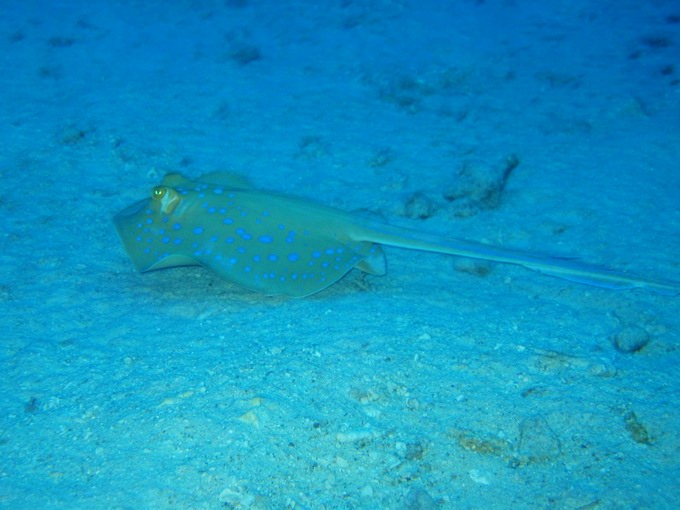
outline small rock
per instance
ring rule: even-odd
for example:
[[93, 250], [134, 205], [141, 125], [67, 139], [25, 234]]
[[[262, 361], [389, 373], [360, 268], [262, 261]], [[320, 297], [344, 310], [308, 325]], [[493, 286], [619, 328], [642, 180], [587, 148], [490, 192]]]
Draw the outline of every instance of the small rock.
[[394, 158], [394, 154], [392, 150], [388, 148], [383, 148], [376, 151], [373, 156], [369, 159], [368, 164], [369, 166], [374, 168], [381, 167], [385, 166], [392, 162]]
[[491, 483], [488, 477], [484, 473], [477, 469], [472, 469], [467, 473], [472, 481], [480, 485], [490, 485]]
[[39, 402], [37, 398], [32, 396], [24, 406], [24, 411], [25, 413], [30, 414], [36, 413], [39, 409]]
[[611, 378], [616, 376], [617, 372], [616, 367], [609, 363], [595, 363], [588, 365], [588, 373], [593, 376], [605, 378]]
[[489, 262], [460, 257], [454, 257], [453, 267], [456, 271], [480, 277], [487, 277], [492, 271], [492, 267]]
[[414, 487], [409, 490], [404, 499], [402, 507], [405, 510], [434, 510], [438, 508], [437, 504], [430, 494], [426, 490], [421, 487]]
[[409, 461], [422, 460], [425, 454], [425, 446], [419, 442], [413, 443], [408, 443], [405, 449], [404, 458]]
[[651, 337], [647, 330], [640, 326], [634, 325], [629, 325], [623, 327], [614, 333], [610, 339], [616, 350], [623, 353], [634, 353], [643, 349], [650, 341]]
[[340, 432], [336, 433], [336, 441], [340, 443], [347, 443], [364, 441], [373, 439], [379, 435], [373, 431], [367, 430], [354, 430], [356, 431]]
[[219, 494], [218, 499], [223, 504], [239, 508], [249, 508], [255, 499], [253, 495], [248, 494], [244, 492], [239, 488], [236, 489], [230, 487], [226, 488]]
[[642, 444], [652, 444], [652, 439], [647, 429], [639, 420], [635, 412], [629, 411], [624, 416], [624, 421], [626, 428], [635, 442]]
[[500, 206], [501, 198], [507, 182], [512, 172], [519, 164], [519, 157], [510, 154], [502, 163], [494, 165], [481, 161], [468, 160], [463, 162], [457, 171], [454, 182], [443, 192], [443, 197], [454, 205], [454, 214], [459, 217], [466, 217], [471, 216], [482, 210], [494, 209]]
[[421, 192], [415, 192], [404, 202], [403, 216], [413, 219], [426, 219], [432, 216], [435, 208], [433, 202], [428, 196]]
[[260, 422], [259, 418], [257, 414], [251, 410], [246, 412], [237, 419], [242, 422], [259, 428]]
[[554, 460], [561, 453], [561, 447], [559, 439], [556, 434], [550, 427], [545, 419], [541, 415], [525, 419], [520, 425], [519, 430], [520, 435], [517, 452], [519, 458], [523, 464], [546, 462]]
[[407, 409], [412, 410], [416, 410], [420, 409], [421, 405], [419, 400], [416, 398], [408, 398], [406, 401], [405, 405]]

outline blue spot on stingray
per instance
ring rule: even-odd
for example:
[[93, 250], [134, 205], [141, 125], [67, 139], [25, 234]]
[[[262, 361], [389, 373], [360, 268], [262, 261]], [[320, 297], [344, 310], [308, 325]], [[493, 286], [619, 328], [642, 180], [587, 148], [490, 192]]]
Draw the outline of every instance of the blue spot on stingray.
[[193, 229], [193, 233], [198, 235], [203, 233], [204, 231], [205, 230], [201, 227], [197, 227]]
[[150, 218], [149, 218], [147, 219], [146, 220], [146, 224], [152, 224], [153, 222], [154, 221]]
[[258, 238], [259, 241], [263, 243], [271, 243], [273, 242], [273, 238], [271, 236], [267, 235], [263, 235]]
[[261, 258], [260, 255], [256, 255], [253, 257], [253, 261], [258, 262], [262, 259]]
[[161, 221], [163, 222], [161, 223], [167, 223], [169, 219], [166, 215], [165, 217], [163, 217]]
[[214, 213], [218, 210], [214, 207], [209, 207], [208, 209], [208, 213]]
[[223, 193], [223, 190], [220, 188], [216, 188], [212, 190], [214, 191], [213, 192], [218, 195]]
[[237, 230], [236, 228], [236, 233], [240, 235], [244, 240], [248, 240], [252, 239], [252, 235], [248, 234], [243, 228], [238, 228]]
[[226, 218], [223, 220], [223, 224], [228, 224], [226, 225], [233, 224], [234, 220], [231, 218]]
[[176, 245], [178, 245], [182, 243], [182, 239], [180, 238], [176, 239], [175, 239], [173, 243]]
[[170, 242], [170, 237], [166, 236], [167, 237], [163, 237], [162, 241], [165, 245], [166, 244]]
[[332, 255], [336, 252], [332, 249], [328, 249], [324, 252], [329, 255]]
[[229, 259], [228, 262], [232, 264], [236, 264], [237, 263], [237, 259], [233, 257]]
[[299, 255], [296, 253], [292, 253], [287, 256], [289, 261], [294, 262], [298, 260], [299, 260]]
[[268, 256], [268, 260], [272, 262], [276, 262], [278, 260], [278, 256], [274, 254], [271, 254]]
[[173, 226], [173, 230], [180, 230], [182, 228], [181, 225], [182, 224], [176, 223]]
[[321, 253], [317, 251], [313, 251], [315, 252], [312, 252], [312, 257], [317, 258], [319, 258], [321, 255]]
[[234, 242], [234, 238], [232, 237], [227, 237], [225, 240], [226, 243], [232, 243]]

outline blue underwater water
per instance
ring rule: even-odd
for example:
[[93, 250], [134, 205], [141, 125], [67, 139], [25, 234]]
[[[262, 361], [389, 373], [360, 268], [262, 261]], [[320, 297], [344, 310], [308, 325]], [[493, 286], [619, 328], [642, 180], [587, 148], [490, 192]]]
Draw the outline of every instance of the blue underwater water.
[[[586, 263], [652, 281], [680, 281], [680, 7], [675, 1], [375, 0], [296, 0], [56, 1], [0, 2], [0, 174], [4, 188], [0, 198], [0, 509], [235, 509], [578, 509], [676, 508], [680, 442], [680, 317], [679, 296], [584, 285], [511, 265], [410, 249], [407, 243], [357, 241], [357, 227], [314, 203], [349, 212], [371, 226], [384, 222], [407, 229], [418, 239], [467, 239], [570, 264]], [[171, 221], [174, 213], [188, 214], [188, 197], [206, 190], [219, 197], [193, 203], [206, 222]], [[259, 216], [243, 227], [249, 209], [233, 200], [244, 193]], [[322, 277], [325, 283], [292, 290], [292, 281]]]

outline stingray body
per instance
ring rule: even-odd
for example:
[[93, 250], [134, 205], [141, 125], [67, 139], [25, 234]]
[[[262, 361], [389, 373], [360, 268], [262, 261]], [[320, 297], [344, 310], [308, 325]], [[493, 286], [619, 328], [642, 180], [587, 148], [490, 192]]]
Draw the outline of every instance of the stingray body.
[[447, 238], [389, 225], [291, 196], [255, 190], [242, 177], [222, 173], [205, 175], [194, 182], [178, 174], [169, 174], [151, 191], [151, 196], [128, 207], [114, 217], [115, 226], [134, 265], [141, 272], [178, 266], [201, 265], [213, 270], [222, 277], [243, 287], [269, 295], [306, 296], [327, 288], [354, 268], [373, 274], [385, 274], [385, 260], [380, 244], [519, 265], [544, 273], [586, 284], [614, 289], [645, 288], [659, 293], [674, 295], [680, 293], [680, 283], [650, 280], [562, 258], [534, 255], [472, 242]]

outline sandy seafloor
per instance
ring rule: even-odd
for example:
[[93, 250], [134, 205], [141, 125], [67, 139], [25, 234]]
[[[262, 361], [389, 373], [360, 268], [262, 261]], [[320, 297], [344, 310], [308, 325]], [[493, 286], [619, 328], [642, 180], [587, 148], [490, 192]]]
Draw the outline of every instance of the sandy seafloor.
[[[384, 277], [350, 275], [326, 290], [305, 299], [273, 298], [240, 289], [197, 266], [137, 274], [110, 222], [114, 213], [145, 196], [166, 172], [179, 171], [191, 177], [225, 168], [249, 176], [256, 186], [310, 198], [347, 210], [369, 210], [398, 225], [523, 249], [566, 255], [655, 278], [680, 279], [680, 6], [673, 0], [623, 1], [208, 0], [32, 1], [3, 3], [0, 12], [1, 338], [0, 507], [14, 509], [282, 509], [678, 509], [680, 494], [680, 300], [640, 290], [615, 291], [571, 283], [513, 266], [467, 263], [442, 255], [387, 248], [389, 273]], [[520, 162], [501, 187], [493, 185], [510, 157]]]

